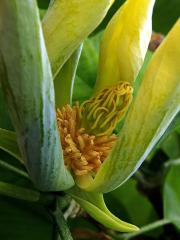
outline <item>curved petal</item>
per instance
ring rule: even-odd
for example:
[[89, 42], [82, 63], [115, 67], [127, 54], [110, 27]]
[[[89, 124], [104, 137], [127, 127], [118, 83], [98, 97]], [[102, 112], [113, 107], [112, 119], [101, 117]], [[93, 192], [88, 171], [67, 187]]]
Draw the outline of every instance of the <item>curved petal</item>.
[[118, 218], [111, 213], [107, 208], [104, 201], [103, 196], [102, 194], [96, 193], [91, 192], [91, 193], [84, 191], [77, 187], [75, 187], [70, 190], [68, 190], [68, 194], [69, 194], [79, 203], [81, 207], [85, 209], [89, 215], [90, 215], [96, 220], [105, 226], [114, 230], [122, 232], [130, 232], [139, 231], [138, 227], [123, 221]]
[[[0, 49], [2, 64], [0, 64], [0, 76], [8, 107], [12, 121], [16, 130], [19, 146], [22, 156], [24, 162], [27, 167], [30, 176], [39, 189], [45, 191], [57, 191], [70, 188], [74, 183], [72, 176], [67, 170], [64, 165], [63, 155], [59, 137], [59, 133], [57, 128], [54, 98], [54, 89], [51, 71], [45, 47], [38, 11], [36, 0], [28, 0], [24, 1], [14, 0], [12, 1], [0, 1], [0, 10], [2, 11], [0, 15]], [[8, 151], [12, 154], [12, 150], [17, 152], [15, 143], [12, 143], [14, 147]], [[5, 148], [8, 149], [7, 142]]]
[[129, 178], [139, 167], [162, 136], [180, 109], [180, 69], [179, 65], [180, 59], [180, 48], [179, 44], [180, 40], [180, 19], [178, 21], [170, 32], [167, 37], [155, 53], [151, 60], [143, 78], [141, 86], [129, 112], [126, 119], [119, 137], [111, 153], [104, 163], [94, 179], [87, 181], [80, 182], [79, 184], [87, 190], [94, 190], [102, 192], [108, 192], [116, 188]]
[[95, 92], [98, 92], [107, 87], [112, 86], [116, 84], [120, 81], [131, 82], [135, 79], [143, 63], [150, 39], [152, 30], [152, 12], [155, 0], [127, 0], [123, 6], [119, 9], [110, 22], [104, 34], [101, 46], [100, 55], [99, 68], [98, 75], [95, 87]]
[[56, 75], [62, 66], [70, 56], [80, 44], [96, 27], [102, 20], [105, 16], [108, 10], [114, 1], [114, 0], [77, 0], [56, 0], [52, 2], [52, 3], [43, 20], [43, 27], [45, 40], [48, 53], [52, 68], [53, 74]]

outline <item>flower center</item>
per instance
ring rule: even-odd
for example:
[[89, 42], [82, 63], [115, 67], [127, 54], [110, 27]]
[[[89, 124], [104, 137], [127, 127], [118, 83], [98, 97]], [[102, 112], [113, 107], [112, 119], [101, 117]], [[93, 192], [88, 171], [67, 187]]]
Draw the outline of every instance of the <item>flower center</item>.
[[57, 110], [57, 120], [65, 162], [66, 167], [75, 175], [80, 176], [88, 174], [94, 175], [98, 170], [108, 155], [111, 150], [113, 145], [116, 140], [116, 136], [112, 135], [112, 132], [118, 122], [122, 119], [128, 108], [132, 98], [132, 94], [133, 90], [129, 83], [125, 82], [121, 82], [114, 87], [101, 91], [98, 95], [85, 102], [80, 106], [77, 104], [73, 107], [67, 105], [60, 110]]
[[80, 123], [81, 119], [80, 114], [80, 109], [78, 104], [71, 108], [68, 104], [60, 110], [57, 110], [57, 120], [58, 126], [60, 133], [61, 142], [64, 156], [65, 164], [69, 170], [73, 172], [75, 175], [80, 176], [85, 175], [89, 173], [94, 174], [97, 172], [101, 165], [108, 155], [116, 138], [115, 136], [99, 136], [89, 135], [84, 128], [80, 128]]
[[103, 89], [98, 95], [93, 97], [89, 100], [85, 101], [81, 106], [82, 122], [82, 126], [89, 130], [88, 132], [97, 136], [110, 135], [117, 124], [123, 117], [127, 110], [131, 102], [132, 98], [133, 89], [128, 82], [119, 82], [119, 84], [111, 88]]

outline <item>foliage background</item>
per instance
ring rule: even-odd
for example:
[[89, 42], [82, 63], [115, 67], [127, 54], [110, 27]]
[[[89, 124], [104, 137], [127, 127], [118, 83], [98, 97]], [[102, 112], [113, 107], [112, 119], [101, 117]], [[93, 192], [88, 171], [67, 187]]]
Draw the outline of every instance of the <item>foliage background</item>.
[[[118, 234], [103, 228], [83, 212], [79, 217], [76, 213], [76, 218], [69, 218], [68, 222], [75, 239], [131, 239], [173, 239], [177, 240], [180, 239], [180, 189], [179, 185], [180, 167], [180, 116], [178, 115], [171, 125], [163, 138], [159, 143], [157, 147], [144, 163], [136, 174], [120, 188], [104, 196], [108, 206], [111, 211], [122, 219], [133, 223], [141, 227], [145, 226], [152, 231], [146, 231], [138, 236]], [[56, 232], [51, 218], [47, 210], [48, 205], [50, 201], [45, 202], [31, 203], [10, 198], [11, 197], [0, 196], [0, 239], [13, 240], [37, 240], [41, 239], [46, 240], [55, 239]], [[115, 12], [124, 1], [120, 0], [116, 0], [105, 19], [89, 38], [85, 40], [82, 54], [77, 72], [73, 101], [82, 101], [91, 95], [92, 90], [96, 77], [96, 73], [98, 61], [98, 50], [102, 32], [109, 20]], [[153, 30], [165, 34], [168, 32], [179, 16], [180, 3], [179, 0], [157, 0], [154, 11], [153, 20]], [[8, 170], [3, 167], [3, 162], [8, 162], [21, 169], [24, 170], [22, 166], [13, 158], [1, 150], [0, 153], [0, 181], [4, 181], [8, 183], [13, 183], [19, 186], [25, 186], [33, 189], [34, 187], [30, 181]], [[0, 88], [0, 128], [13, 129], [4, 102], [2, 92]], [[142, 71], [138, 77], [137, 82], [140, 80], [147, 65], [152, 53], [148, 52]], [[38, 0], [39, 8], [46, 9], [48, 5], [48, 0]], [[71, 201], [64, 196], [66, 204], [62, 204], [62, 208], [66, 211]]]

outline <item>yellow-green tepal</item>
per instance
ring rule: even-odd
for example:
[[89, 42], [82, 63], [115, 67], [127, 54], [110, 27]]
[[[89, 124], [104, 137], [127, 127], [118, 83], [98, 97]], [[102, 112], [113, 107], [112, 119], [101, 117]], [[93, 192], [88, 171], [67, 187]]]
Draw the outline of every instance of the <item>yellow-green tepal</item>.
[[89, 176], [78, 183], [88, 191], [108, 192], [111, 191], [119, 186], [135, 172], [148, 155], [152, 149], [162, 136], [180, 109], [180, 70], [179, 66], [180, 58], [180, 49], [178, 44], [180, 41], [180, 21], [179, 19], [162, 44], [156, 51], [151, 60], [142, 80], [142, 82], [136, 97], [133, 102], [123, 126], [123, 127], [111, 153], [98, 172], [94, 179]]
[[108, 25], [103, 37], [101, 45], [98, 75], [95, 87], [95, 94], [106, 87], [110, 87], [121, 81], [128, 82], [132, 84], [138, 73], [143, 63], [150, 39], [152, 30], [152, 13], [155, 0], [127, 0], [117, 12], [112, 19]]
[[43, 20], [43, 28], [46, 46], [51, 64], [52, 68], [53, 74], [56, 75], [62, 66], [70, 56], [76, 49], [80, 44], [97, 26], [102, 20], [105, 16], [108, 10], [114, 1], [114, 0], [77, 0], [55, 0], [50, 6]]

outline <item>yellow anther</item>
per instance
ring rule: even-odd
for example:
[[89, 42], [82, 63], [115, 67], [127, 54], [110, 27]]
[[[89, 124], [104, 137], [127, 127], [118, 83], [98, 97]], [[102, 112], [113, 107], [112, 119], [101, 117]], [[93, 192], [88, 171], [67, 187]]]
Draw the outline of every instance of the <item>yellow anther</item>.
[[[93, 135], [90, 135], [86, 129], [81, 127], [80, 121], [82, 120], [80, 117], [80, 110], [78, 104], [71, 108], [68, 104], [61, 110], [57, 109], [57, 120], [58, 126], [60, 133], [62, 147], [64, 156], [65, 164], [70, 171], [75, 175], [80, 176], [88, 174], [94, 175], [98, 170], [107, 157], [112, 148], [113, 145], [116, 140], [116, 136], [105, 136], [101, 137]], [[100, 107], [100, 113], [104, 112], [108, 113], [108, 109], [104, 108], [105, 107]], [[94, 109], [94, 105], [91, 109], [98, 117], [98, 112]]]

